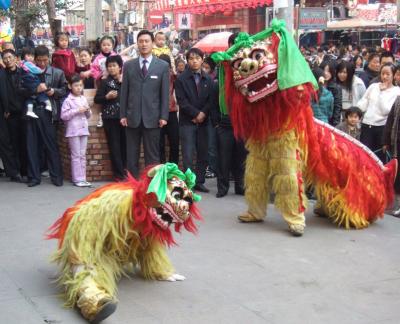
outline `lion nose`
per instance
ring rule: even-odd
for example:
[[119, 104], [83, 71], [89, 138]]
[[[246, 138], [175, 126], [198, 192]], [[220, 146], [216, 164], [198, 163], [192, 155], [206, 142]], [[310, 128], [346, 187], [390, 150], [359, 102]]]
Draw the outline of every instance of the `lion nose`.
[[244, 77], [248, 76], [254, 73], [258, 70], [258, 62], [259, 61], [248, 58], [245, 58], [241, 63], [239, 69], [239, 73]]

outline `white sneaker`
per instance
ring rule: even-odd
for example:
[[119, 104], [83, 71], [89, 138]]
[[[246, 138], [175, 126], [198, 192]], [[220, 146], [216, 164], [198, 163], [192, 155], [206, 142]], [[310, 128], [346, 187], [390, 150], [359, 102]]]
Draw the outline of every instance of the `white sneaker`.
[[38, 119], [39, 118], [33, 111], [29, 111], [25, 114], [29, 117]]
[[86, 187], [90, 187], [93, 185], [91, 183], [87, 181], [82, 181], [84, 182]]
[[102, 113], [99, 113], [99, 118], [96, 126], [100, 128], [103, 127]]
[[51, 102], [48, 100], [45, 102], [46, 107], [45, 105], [45, 109], [51, 112], [52, 110]]
[[78, 181], [80, 182], [76, 182], [75, 181], [74, 186], [81, 187], [86, 187], [87, 186], [85, 181]]

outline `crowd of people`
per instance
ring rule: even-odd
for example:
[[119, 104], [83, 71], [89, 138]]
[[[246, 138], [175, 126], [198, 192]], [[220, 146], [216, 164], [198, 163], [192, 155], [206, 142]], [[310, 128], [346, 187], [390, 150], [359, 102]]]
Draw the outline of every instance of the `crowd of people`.
[[217, 197], [223, 197], [228, 193], [230, 179], [233, 174], [235, 182], [235, 193], [243, 195], [243, 166], [246, 153], [243, 143], [235, 141], [228, 117], [220, 114], [218, 107], [218, 89], [215, 63], [199, 49], [188, 47], [184, 53], [171, 50], [166, 43], [166, 37], [162, 32], [154, 33], [144, 30], [138, 33], [136, 44], [119, 53], [115, 51], [115, 39], [107, 35], [98, 41], [99, 51], [95, 56], [89, 48], [70, 49], [68, 33], [59, 33], [54, 40], [55, 50], [51, 53], [46, 46], [26, 47], [17, 54], [12, 43], [3, 43], [0, 76], [0, 153], [5, 173], [12, 181], [26, 183], [30, 188], [39, 185], [47, 169], [52, 183], [57, 186], [63, 185], [63, 174], [56, 130], [63, 124], [70, 151], [72, 184], [79, 187], [91, 186], [86, 177], [86, 151], [89, 134], [88, 120], [91, 114], [89, 104], [83, 93], [83, 89], [96, 88], [94, 102], [102, 106], [98, 127], [103, 127], [108, 143], [114, 179], [118, 181], [126, 178], [128, 170], [134, 176], [139, 176], [139, 160], [141, 144], [143, 144], [145, 165], [169, 161], [179, 164], [181, 152], [183, 168], [196, 170], [197, 180], [195, 190], [206, 192], [205, 179], [218, 176], [218, 188]]
[[[52, 54], [43, 44], [35, 48], [23, 48], [17, 56], [12, 43], [3, 43], [0, 76], [0, 153], [6, 174], [12, 181], [25, 182], [32, 187], [40, 184], [42, 172], [47, 169], [53, 185], [60, 186], [64, 183], [56, 129], [63, 123], [71, 154], [71, 175], [73, 184], [80, 187], [91, 186], [86, 180], [86, 150], [89, 133], [88, 121], [90, 110], [87, 100], [82, 94], [83, 89], [96, 88], [95, 102], [103, 107], [98, 127], [103, 127], [108, 142], [114, 178], [120, 181], [127, 176], [126, 170], [138, 177], [140, 149], [143, 142], [145, 165], [169, 161], [179, 164], [181, 152], [183, 168], [196, 170], [197, 179], [196, 190], [206, 192], [205, 178], [217, 176], [218, 182], [217, 198], [227, 195], [230, 180], [235, 179], [235, 194], [244, 194], [243, 177], [246, 152], [243, 143], [234, 138], [229, 116], [219, 113], [218, 100], [217, 68], [214, 62], [199, 49], [188, 46], [184, 52], [177, 50], [174, 44], [168, 44], [165, 33], [142, 30], [138, 34], [136, 43], [120, 52], [115, 51], [115, 38], [108, 36], [101, 37], [96, 55], [88, 48], [70, 49], [68, 33], [59, 33], [54, 40], [55, 49]], [[347, 133], [366, 145], [384, 162], [389, 158], [396, 157], [400, 146], [399, 136], [400, 100], [400, 71], [391, 52], [355, 46], [338, 49], [334, 45], [301, 49], [320, 86], [311, 104], [315, 117]], [[400, 181], [396, 181], [395, 190], [400, 195]], [[235, 34], [229, 40], [231, 46], [234, 42]], [[167, 138], [169, 152], [165, 152]]]

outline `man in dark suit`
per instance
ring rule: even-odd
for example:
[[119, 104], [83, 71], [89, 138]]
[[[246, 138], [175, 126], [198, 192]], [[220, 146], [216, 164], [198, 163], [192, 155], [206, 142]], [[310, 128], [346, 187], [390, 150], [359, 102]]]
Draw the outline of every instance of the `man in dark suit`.
[[44, 70], [44, 83], [40, 83], [34, 93], [26, 89], [21, 90], [26, 98], [41, 92], [45, 92], [49, 98], [52, 106], [52, 112], [48, 111], [44, 106], [36, 105], [33, 110], [39, 118], [28, 118], [27, 123], [28, 176], [28, 186], [33, 187], [39, 185], [41, 181], [41, 161], [42, 147], [45, 150], [47, 162], [52, 183], [56, 186], [63, 186], [63, 178], [61, 160], [58, 148], [56, 128], [55, 122], [59, 120], [60, 115], [61, 99], [66, 95], [67, 84], [65, 76], [63, 71], [49, 65], [49, 49], [45, 46], [38, 46], [35, 50], [35, 62], [38, 67]]
[[6, 175], [6, 176], [10, 177], [11, 181], [21, 182], [21, 177], [19, 173], [19, 170], [16, 157], [14, 151], [10, 137], [5, 117], [5, 110], [4, 108], [3, 97], [7, 96], [3, 80], [5, 76], [3, 72], [0, 76], [0, 93], [1, 97], [0, 104], [0, 158], [2, 161]]
[[143, 136], [143, 140], [145, 163], [146, 166], [160, 162], [160, 152], [159, 148], [160, 138], [160, 129], [167, 124], [169, 113], [169, 67], [167, 63], [152, 55], [154, 37], [152, 33], [146, 30], [138, 32], [137, 41], [140, 57], [126, 62], [123, 68], [123, 76], [120, 99], [121, 119], [121, 123], [126, 129], [127, 151], [127, 163], [128, 171], [136, 177], [139, 175], [139, 162], [141, 142]]
[[202, 192], [210, 192], [204, 185], [205, 179], [205, 173], [208, 162], [208, 143], [207, 126], [208, 116], [212, 102], [212, 94], [213, 82], [209, 76], [202, 71], [202, 66], [204, 54], [200, 49], [192, 48], [185, 54], [188, 62], [188, 68], [178, 78], [175, 83], [175, 92], [180, 111], [179, 119], [183, 166], [185, 170], [188, 168], [193, 169], [194, 165], [194, 154], [196, 151], [196, 184], [195, 189]]
[[20, 67], [17, 66], [17, 57], [15, 51], [11, 49], [7, 49], [2, 52], [3, 61], [5, 68], [0, 71], [0, 94], [9, 134], [17, 164], [18, 169], [22, 176], [27, 176], [27, 161], [26, 128], [24, 98], [20, 95], [19, 88]]

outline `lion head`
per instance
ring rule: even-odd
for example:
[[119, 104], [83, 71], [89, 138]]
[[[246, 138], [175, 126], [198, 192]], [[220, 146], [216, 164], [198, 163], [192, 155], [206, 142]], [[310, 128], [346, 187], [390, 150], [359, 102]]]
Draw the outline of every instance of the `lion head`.
[[186, 182], [175, 176], [167, 180], [167, 189], [166, 198], [164, 203], [158, 202], [155, 207], [151, 207], [151, 214], [154, 223], [162, 229], [167, 229], [172, 224], [183, 224], [190, 216], [190, 209], [193, 204], [193, 193], [187, 186]]
[[276, 54], [271, 46], [272, 44], [271, 36], [261, 41], [256, 41], [250, 48], [241, 48], [230, 60], [230, 64], [233, 71], [234, 84], [243, 96], [250, 102], [255, 102], [273, 93], [278, 90], [277, 73], [277, 59]]

